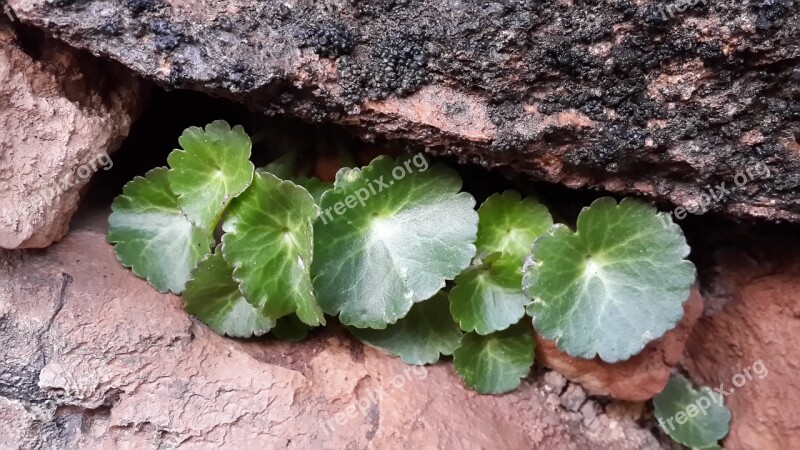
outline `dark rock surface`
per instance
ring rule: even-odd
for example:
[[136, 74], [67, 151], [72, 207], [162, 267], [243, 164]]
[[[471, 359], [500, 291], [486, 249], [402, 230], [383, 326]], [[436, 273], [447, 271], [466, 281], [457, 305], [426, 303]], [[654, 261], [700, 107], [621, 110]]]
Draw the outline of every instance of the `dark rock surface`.
[[[286, 113], [311, 121], [345, 124], [368, 139], [403, 139], [429, 150], [571, 186], [601, 188], [617, 193], [634, 193], [699, 212], [706, 209], [740, 217], [800, 221], [800, 51], [800, 13], [790, 0], [707, 1], [690, 6], [652, 1], [605, 0], [515, 0], [472, 2], [429, 0], [323, 0], [189, 2], [180, 0], [9, 0], [20, 21], [36, 26], [73, 45], [118, 61], [163, 86], [198, 90], [230, 98], [267, 113]], [[769, 176], [746, 177], [759, 164], [768, 164]], [[713, 189], [716, 199], [703, 193]]]

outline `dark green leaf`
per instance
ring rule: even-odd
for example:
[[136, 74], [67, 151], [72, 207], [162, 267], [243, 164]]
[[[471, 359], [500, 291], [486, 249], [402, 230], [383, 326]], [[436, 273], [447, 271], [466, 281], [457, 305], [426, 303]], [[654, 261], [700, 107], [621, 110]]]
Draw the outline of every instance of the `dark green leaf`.
[[232, 279], [233, 270], [223, 257], [218, 246], [215, 253], [202, 261], [192, 273], [192, 279], [187, 282], [185, 291], [183, 295], [186, 310], [197, 317], [218, 333], [234, 337], [247, 337], [263, 335], [275, 326], [275, 321], [263, 315], [260, 310], [248, 303], [239, 290], [238, 283]]
[[515, 390], [520, 384], [520, 380], [528, 375], [534, 360], [535, 343], [532, 331], [526, 323], [519, 323], [505, 330], [484, 336], [473, 333], [466, 334], [462, 339], [459, 347], [454, 352], [453, 363], [456, 371], [468, 387], [482, 394], [498, 394]]
[[282, 181], [270, 173], [257, 172], [251, 185], [244, 193], [232, 201], [222, 228], [227, 233], [222, 237], [224, 258], [234, 267], [233, 277], [240, 283], [240, 288], [249, 302], [262, 310], [266, 316], [276, 319], [295, 312], [305, 324], [314, 326], [325, 323], [323, 314], [314, 297], [309, 271], [313, 253], [313, 231], [312, 224], [318, 214], [318, 209], [309, 193], [303, 188], [288, 181]]
[[436, 363], [441, 355], [450, 355], [458, 345], [462, 334], [450, 316], [448, 309], [448, 302], [445, 293], [439, 293], [429, 300], [414, 305], [406, 317], [382, 330], [352, 328], [351, 332], [359, 339], [365, 343], [399, 357], [407, 364], [421, 365]]
[[276, 339], [293, 342], [301, 341], [307, 337], [310, 327], [299, 320], [296, 315], [292, 314], [278, 319], [277, 324], [272, 330], [272, 334]]
[[488, 260], [467, 270], [455, 279], [456, 284], [449, 293], [451, 314], [463, 331], [474, 331], [482, 335], [505, 329], [518, 322], [525, 314], [525, 306], [531, 301], [521, 290], [522, 273], [520, 265], [501, 258], [499, 253], [494, 253]]

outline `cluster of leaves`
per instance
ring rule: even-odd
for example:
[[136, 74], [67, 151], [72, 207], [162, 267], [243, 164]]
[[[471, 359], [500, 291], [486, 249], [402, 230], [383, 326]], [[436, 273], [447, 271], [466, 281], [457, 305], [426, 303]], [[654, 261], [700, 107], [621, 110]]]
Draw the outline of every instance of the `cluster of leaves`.
[[[694, 266], [684, 259], [690, 251], [679, 227], [659, 215], [654, 208], [637, 200], [601, 198], [580, 213], [575, 231], [554, 222], [545, 205], [511, 190], [490, 196], [476, 212], [474, 197], [461, 191], [462, 181], [455, 171], [439, 164], [410, 165], [411, 157], [379, 157], [363, 168], [341, 168], [333, 184], [293, 176], [290, 161], [282, 158], [259, 170], [250, 162], [251, 141], [242, 128], [218, 121], [204, 128], [188, 128], [179, 140], [181, 147], [168, 157], [169, 168], [157, 168], [130, 182], [112, 205], [108, 238], [121, 262], [162, 292], [183, 293], [186, 309], [221, 334], [242, 338], [270, 333], [281, 339], [302, 339], [309, 328], [326, 324], [326, 315], [336, 316], [356, 337], [411, 364], [432, 364], [443, 355], [452, 355], [455, 370], [469, 387], [481, 393], [501, 393], [515, 389], [529, 372], [536, 354], [532, 328], [571, 355], [614, 362], [629, 358], [677, 324], [695, 276]], [[338, 215], [322, 220], [321, 213], [333, 209]], [[375, 190], [375, 179], [387, 189]]]

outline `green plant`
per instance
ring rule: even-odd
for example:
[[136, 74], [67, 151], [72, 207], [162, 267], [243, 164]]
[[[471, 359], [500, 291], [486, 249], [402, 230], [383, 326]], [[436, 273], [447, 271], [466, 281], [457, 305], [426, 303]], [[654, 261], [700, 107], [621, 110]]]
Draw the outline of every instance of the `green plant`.
[[534, 330], [575, 356], [616, 361], [629, 357], [676, 325], [695, 275], [681, 229], [672, 223], [665, 231], [656, 209], [636, 200], [600, 199], [579, 214], [576, 233], [554, 222], [545, 205], [511, 190], [490, 196], [476, 212], [474, 197], [463, 191], [458, 173], [421, 155], [377, 158], [364, 168], [341, 168], [333, 184], [294, 175], [295, 153], [286, 154], [262, 169], [250, 164], [251, 142], [243, 129], [218, 120], [203, 129], [191, 127], [179, 139], [181, 147], [168, 157], [169, 168], [157, 168], [127, 184], [112, 206], [108, 236], [121, 262], [162, 292], [182, 293], [186, 309], [219, 333], [240, 338], [268, 334], [287, 340], [304, 339], [310, 328], [326, 324], [326, 314], [335, 316], [358, 338], [411, 364], [434, 364], [443, 355], [452, 355], [456, 371], [468, 386], [481, 393], [500, 393], [515, 389], [534, 363]]
[[695, 390], [690, 381], [678, 374], [671, 377], [663, 391], [654, 397], [653, 401], [656, 419], [663, 430], [675, 441], [693, 449], [719, 449], [718, 441], [728, 434], [731, 417], [731, 411], [725, 407], [722, 395], [707, 387]]

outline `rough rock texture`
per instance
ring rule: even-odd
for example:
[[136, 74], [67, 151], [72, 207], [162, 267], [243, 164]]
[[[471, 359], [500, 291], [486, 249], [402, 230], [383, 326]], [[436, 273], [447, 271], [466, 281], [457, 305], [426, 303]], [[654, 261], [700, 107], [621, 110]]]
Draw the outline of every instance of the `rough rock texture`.
[[724, 389], [726, 405], [732, 410], [732, 423], [730, 433], [723, 446], [730, 450], [790, 449], [800, 447], [800, 384], [797, 379], [800, 368], [800, 253], [800, 242], [780, 242], [736, 245], [717, 251], [717, 263], [710, 285], [704, 295], [706, 302], [705, 314], [695, 327], [689, 342], [683, 364], [696, 383]]
[[678, 364], [684, 351], [684, 347], [693, 327], [703, 312], [703, 301], [698, 290], [694, 288], [690, 297], [684, 304], [684, 315], [677, 327], [667, 333], [661, 338], [649, 344], [641, 353], [623, 362], [612, 364], [606, 363], [599, 359], [589, 360], [572, 357], [558, 349], [553, 341], [549, 341], [537, 336], [537, 361], [544, 365], [557, 371], [573, 382], [580, 383], [591, 395], [607, 395], [621, 400], [638, 401], [648, 400], [661, 391], [667, 383], [672, 367]]
[[105, 211], [89, 219], [77, 215], [77, 227], [64, 240], [47, 249], [0, 253], [0, 296], [0, 447], [91, 448], [312, 448], [415, 448], [492, 449], [496, 448], [633, 449], [660, 448], [650, 431], [640, 428], [631, 417], [612, 411], [567, 412], [541, 378], [527, 380], [517, 392], [501, 396], [478, 396], [463, 387], [449, 364], [442, 363], [422, 370], [354, 342], [337, 330], [315, 334], [308, 342], [287, 344], [266, 339], [246, 342], [219, 337], [184, 313], [179, 297], [159, 294], [116, 262], [111, 246], [104, 242]]
[[[716, 200], [706, 194], [708, 209], [738, 216], [800, 221], [800, 47], [800, 10], [789, 0], [726, 0], [675, 4], [654, 0], [506, 0], [470, 2], [431, 0], [291, 0], [276, 2], [241, 0], [190, 2], [182, 0], [8, 0], [20, 19], [79, 47], [116, 60], [162, 85], [200, 90], [234, 99], [266, 112], [288, 113], [309, 120], [347, 124], [367, 138], [405, 138], [432, 151], [573, 186], [595, 186], [619, 193], [636, 193], [701, 212], [704, 190], [713, 189]], [[753, 179], [745, 174], [758, 163], [770, 164], [770, 177]]]
[[65, 234], [71, 217], [76, 209], [81, 189], [86, 185], [94, 172], [112, 166], [108, 154], [115, 150], [127, 134], [140, 103], [141, 82], [128, 72], [117, 66], [95, 60], [53, 40], [20, 39], [0, 13], [0, 248], [24, 248], [45, 247]]

